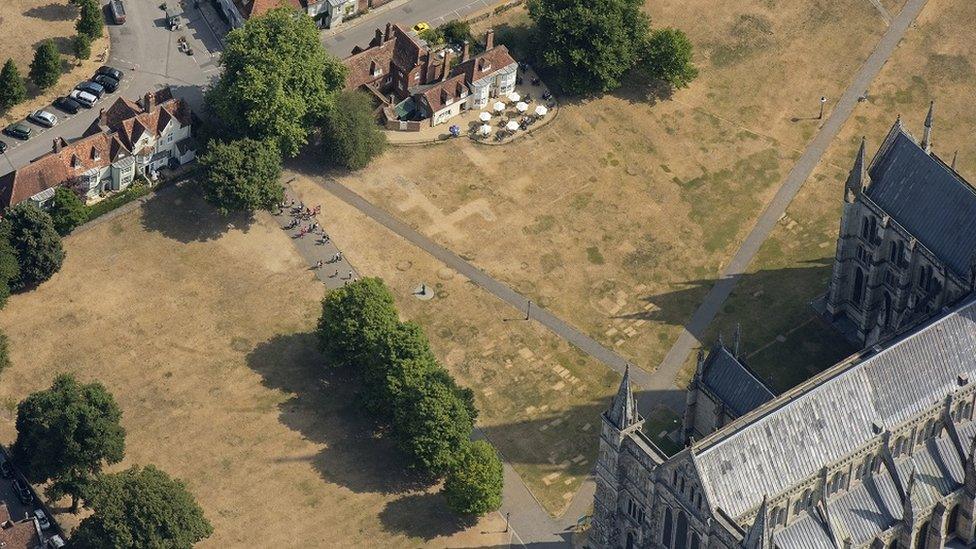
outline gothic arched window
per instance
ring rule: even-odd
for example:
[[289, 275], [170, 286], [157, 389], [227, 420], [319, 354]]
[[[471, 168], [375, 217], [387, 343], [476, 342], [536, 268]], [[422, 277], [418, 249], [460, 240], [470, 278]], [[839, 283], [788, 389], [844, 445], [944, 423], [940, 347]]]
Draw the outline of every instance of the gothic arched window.
[[670, 508], [665, 508], [662, 532], [662, 543], [665, 547], [670, 548], [672, 547], [673, 517], [672, 512]]
[[688, 539], [688, 522], [687, 517], [683, 511], [678, 511], [677, 525], [675, 535], [675, 541], [674, 545], [675, 549], [687, 549]]
[[856, 267], [854, 275], [854, 283], [852, 299], [856, 305], [860, 305], [863, 299], [864, 291], [864, 272], [860, 267]]

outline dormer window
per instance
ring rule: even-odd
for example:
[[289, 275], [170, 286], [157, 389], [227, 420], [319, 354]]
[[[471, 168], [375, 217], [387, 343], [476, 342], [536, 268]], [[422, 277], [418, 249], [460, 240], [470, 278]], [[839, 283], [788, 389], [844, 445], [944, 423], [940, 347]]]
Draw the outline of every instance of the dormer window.
[[375, 60], [371, 61], [370, 68], [370, 74], [374, 77], [380, 76], [383, 72]]
[[96, 149], [92, 149], [92, 159], [96, 161], [100, 160], [100, 152]]
[[71, 166], [76, 169], [77, 169], [81, 167], [81, 162], [77, 155], [72, 155], [71, 162]]

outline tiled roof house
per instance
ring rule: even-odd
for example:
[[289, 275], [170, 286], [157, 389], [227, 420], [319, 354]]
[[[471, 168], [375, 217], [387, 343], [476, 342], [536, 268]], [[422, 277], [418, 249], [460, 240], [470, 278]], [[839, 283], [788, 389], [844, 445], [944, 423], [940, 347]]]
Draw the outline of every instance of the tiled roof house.
[[121, 97], [110, 107], [100, 113], [80, 139], [70, 143], [61, 138], [53, 140], [51, 152], [23, 167], [0, 177], [0, 208], [7, 208], [29, 199], [39, 206], [46, 204], [58, 186], [70, 186], [89, 200], [103, 193], [121, 190], [127, 187], [137, 175], [173, 164], [184, 164], [194, 158], [191, 134], [192, 114], [186, 102], [173, 96], [169, 87], [155, 92], [149, 92], [141, 99], [142, 105]]

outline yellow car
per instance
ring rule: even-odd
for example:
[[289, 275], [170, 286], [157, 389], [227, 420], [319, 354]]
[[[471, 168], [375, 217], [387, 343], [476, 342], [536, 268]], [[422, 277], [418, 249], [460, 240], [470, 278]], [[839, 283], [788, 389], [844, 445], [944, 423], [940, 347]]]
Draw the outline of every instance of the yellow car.
[[419, 22], [412, 27], [412, 30], [419, 34], [428, 30], [431, 28], [429, 23], [423, 21]]

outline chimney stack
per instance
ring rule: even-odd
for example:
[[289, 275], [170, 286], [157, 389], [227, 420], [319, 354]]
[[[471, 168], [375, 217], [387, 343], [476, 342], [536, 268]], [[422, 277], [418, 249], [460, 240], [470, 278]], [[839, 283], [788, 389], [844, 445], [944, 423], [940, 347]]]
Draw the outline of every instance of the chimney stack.
[[450, 65], [452, 49], [446, 47], [444, 50], [443, 71], [441, 77], [442, 82], [447, 79], [450, 71]]
[[461, 56], [460, 61], [462, 63], [469, 59], [470, 53], [470, 47], [469, 43], [466, 39], [463, 44], [463, 47]]
[[494, 46], [493, 42], [494, 36], [494, 30], [491, 28], [489, 28], [486, 33], [485, 38], [485, 51], [490, 50]]
[[391, 22], [387, 22], [385, 30], [384, 41], [389, 40], [393, 38], [393, 26]]
[[99, 113], [98, 122], [99, 126], [104, 129], [105, 128], [107, 128], [107, 117], [105, 109], [100, 109]]
[[53, 138], [52, 151], [55, 153], [60, 152], [61, 148], [61, 143], [59, 138], [55, 138], [54, 140]]
[[155, 109], [156, 103], [155, 93], [152, 91], [150, 91], [145, 94], [143, 104], [144, 111], [148, 113], [153, 111]]

